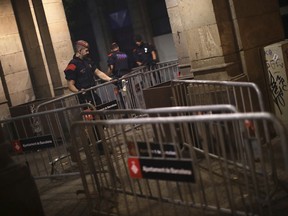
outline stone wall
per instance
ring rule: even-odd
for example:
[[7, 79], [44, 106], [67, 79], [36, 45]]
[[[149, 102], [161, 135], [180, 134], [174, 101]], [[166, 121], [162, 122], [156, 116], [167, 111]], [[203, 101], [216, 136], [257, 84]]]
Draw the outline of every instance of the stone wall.
[[[228, 80], [237, 80], [239, 76], [242, 79], [255, 82], [260, 88], [264, 96], [268, 93], [267, 89], [268, 87], [265, 81], [265, 73], [261, 51], [264, 46], [284, 39], [284, 32], [278, 2], [277, 0], [203, 0], [199, 1], [181, 0], [166, 0], [166, 4], [170, 20], [175, 45], [180, 63], [185, 64], [190, 64], [196, 80], [197, 79]], [[268, 100], [265, 103], [269, 109]]]
[[3, 74], [1, 76], [1, 88], [6, 88], [10, 95], [5, 94], [4, 95], [5, 91], [1, 91], [0, 100], [7, 100], [9, 105], [16, 105], [28, 102], [35, 99], [35, 97], [30, 77], [23, 47], [16, 21], [15, 15], [10, 0], [2, 0], [0, 3], [0, 59], [2, 66], [3, 70]]
[[50, 98], [64, 93], [63, 87], [67, 86], [64, 76], [64, 70], [73, 55], [73, 48], [71, 42], [70, 33], [68, 28], [62, 0], [26, 0], [20, 1], [2, 0], [0, 3], [0, 59], [2, 66], [0, 73], [1, 80], [0, 87], [0, 109], [2, 116], [9, 116], [8, 107], [12, 107], [32, 102], [36, 100], [40, 100]]

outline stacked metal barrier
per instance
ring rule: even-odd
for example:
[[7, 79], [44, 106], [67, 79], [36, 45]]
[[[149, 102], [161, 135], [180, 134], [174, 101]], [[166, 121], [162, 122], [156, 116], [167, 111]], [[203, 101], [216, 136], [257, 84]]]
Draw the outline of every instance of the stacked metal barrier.
[[[264, 112], [262, 97], [256, 85], [250, 83], [202, 81], [195, 80], [196, 84], [205, 86], [193, 86], [194, 80], [172, 80], [172, 87], [175, 105], [181, 106], [198, 105], [205, 107], [209, 104], [213, 107], [222, 106], [217, 104], [231, 104], [244, 113], [230, 114], [218, 114], [220, 110], [203, 110], [198, 106], [198, 111], [184, 111], [176, 107], [163, 110], [156, 109], [144, 110], [131, 110], [97, 111], [90, 113], [106, 121], [79, 122], [72, 129], [83, 135], [79, 141], [73, 143], [74, 151], [78, 153], [78, 163], [80, 167], [83, 184], [87, 195], [96, 214], [113, 215], [185, 215], [201, 213], [205, 215], [210, 213], [236, 215], [273, 215], [272, 201], [277, 191], [288, 190], [279, 182], [278, 167], [288, 167], [286, 156], [287, 152], [285, 129], [275, 117]], [[95, 126], [102, 131], [102, 142], [106, 150], [106, 155], [101, 157], [92, 143], [100, 142], [93, 137]], [[272, 137], [267, 125], [274, 133]], [[275, 143], [275, 136], [281, 142]], [[255, 113], [256, 109], [263, 112]], [[90, 140], [87, 144], [87, 135]], [[151, 209], [148, 213], [145, 209]]]
[[[143, 96], [143, 89], [152, 87], [156, 85], [170, 81], [177, 78], [178, 72], [178, 65], [177, 61], [170, 61], [157, 64], [154, 70], [149, 70], [145, 67], [140, 67], [134, 70], [130, 73], [126, 75], [122, 78], [118, 80], [114, 80], [110, 82], [103, 82], [98, 80], [96, 86], [82, 91], [75, 94], [75, 93], [62, 96], [42, 103], [37, 106], [36, 111], [39, 112], [45, 110], [49, 110], [54, 107], [55, 108], [59, 108], [79, 104], [78, 96], [76, 95], [83, 94], [87, 94], [93, 91], [97, 93], [100, 97], [102, 101], [102, 104], [99, 104], [97, 108], [102, 110], [107, 109], [129, 109], [146, 108], [145, 103]], [[89, 101], [93, 104], [95, 104], [95, 101]], [[155, 78], [157, 74], [157, 80]]]
[[[275, 117], [264, 112], [262, 95], [255, 84], [246, 82], [209, 81], [197, 80], [176, 80], [178, 72], [178, 63], [173, 61], [157, 65], [153, 70], [138, 68], [119, 80], [99, 84], [78, 94], [84, 94], [90, 91], [97, 91], [103, 102], [96, 108], [90, 104], [79, 104], [77, 93], [56, 98], [38, 105], [36, 113], [4, 120], [0, 122], [8, 133], [14, 150], [13, 157], [18, 161], [27, 163], [34, 178], [52, 178], [62, 176], [81, 175], [84, 190], [91, 206], [92, 213], [104, 215], [172, 215], [217, 214], [240, 215], [273, 215], [273, 201], [276, 194], [283, 189], [288, 191], [280, 182], [279, 170], [287, 170], [288, 164], [285, 129]], [[146, 109], [142, 90], [171, 81], [174, 107], [154, 109]]]
[[239, 112], [244, 112], [265, 111], [262, 96], [260, 91], [256, 84], [249, 82], [218, 81], [206, 80], [173, 80], [171, 84], [174, 100], [176, 106], [183, 106], [190, 105], [188, 106], [199, 105], [226, 104], [230, 104], [235, 106]]
[[[254, 145], [262, 146], [263, 138], [260, 134], [264, 122], [274, 126], [280, 141], [281, 153], [285, 152], [286, 138], [285, 130], [279, 121], [273, 116], [267, 113], [235, 113], [215, 114], [215, 110], [208, 112], [198, 107], [191, 110], [175, 107], [161, 111], [157, 109], [145, 110], [141, 118], [115, 119], [101, 121], [79, 122], [72, 125], [73, 134], [81, 134], [80, 138], [75, 136], [73, 144], [77, 157], [85, 192], [92, 205], [94, 214], [112, 215], [190, 215], [198, 213], [204, 215], [212, 213], [234, 215], [273, 215], [272, 196], [279, 189], [277, 167], [285, 162], [283, 155], [277, 155], [277, 162], [270, 154], [276, 154], [278, 145], [273, 144], [273, 140], [267, 133], [264, 140], [266, 144], [265, 148], [259, 148], [259, 152], [255, 152]], [[96, 140], [92, 132], [95, 126], [106, 136], [102, 141], [105, 148], [105, 155], [101, 157], [93, 144]], [[253, 141], [251, 137], [251, 128], [246, 126], [247, 122], [254, 122]], [[169, 140], [165, 137], [170, 133]], [[190, 133], [193, 127], [194, 132]]]
[[[80, 120], [79, 118], [89, 119], [89, 114], [80, 117], [80, 112], [94, 110], [95, 108], [91, 103], [83, 104], [79, 104], [78, 98], [77, 94], [86, 94], [90, 91], [96, 91], [100, 96], [103, 102], [96, 108], [100, 110], [112, 109], [137, 108], [146, 107], [142, 95], [144, 68], [140, 68], [127, 75], [126, 79], [127, 85], [127, 91], [121, 90], [121, 97], [125, 100], [121, 100], [119, 93], [114, 90], [117, 88], [117, 81], [101, 83], [94, 87], [78, 93], [65, 95], [39, 104], [32, 114], [24, 115], [3, 120], [0, 122], [3, 129], [7, 134], [7, 138], [11, 143], [11, 155], [16, 161], [26, 163], [29, 167], [34, 178], [38, 179], [45, 178], [52, 178], [60, 176], [79, 175], [79, 172], [75, 166], [75, 159], [71, 153], [70, 126], [73, 121]], [[163, 65], [166, 71], [169, 66], [168, 72], [174, 73], [176, 64], [167, 62]], [[158, 65], [161, 71], [162, 66]]]
[[80, 114], [83, 109], [89, 108], [93, 111], [94, 107], [89, 104], [82, 104], [69, 107], [62, 108], [14, 117], [9, 119], [1, 120], [0, 122], [2, 129], [6, 134], [6, 139], [11, 142], [11, 148], [10, 152], [13, 159], [17, 162], [27, 164], [30, 170], [31, 174], [35, 179], [52, 178], [63, 176], [79, 175], [79, 171], [75, 166], [75, 160], [71, 154], [71, 146], [70, 125], [75, 121], [83, 120]]

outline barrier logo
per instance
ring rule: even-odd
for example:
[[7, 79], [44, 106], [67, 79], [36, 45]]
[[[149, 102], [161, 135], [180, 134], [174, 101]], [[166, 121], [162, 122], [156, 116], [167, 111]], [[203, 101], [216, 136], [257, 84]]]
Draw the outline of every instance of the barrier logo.
[[16, 153], [22, 153], [23, 152], [23, 148], [19, 140], [13, 140], [11, 143], [13, 148]]
[[167, 159], [145, 158], [141, 158], [129, 157], [128, 160], [128, 165], [130, 173], [130, 178], [138, 178], [164, 180], [172, 181], [191, 182], [195, 182], [195, 178], [193, 169], [192, 160]]
[[130, 176], [133, 178], [142, 178], [142, 175], [140, 163], [138, 158], [128, 158], [128, 165], [130, 173]]

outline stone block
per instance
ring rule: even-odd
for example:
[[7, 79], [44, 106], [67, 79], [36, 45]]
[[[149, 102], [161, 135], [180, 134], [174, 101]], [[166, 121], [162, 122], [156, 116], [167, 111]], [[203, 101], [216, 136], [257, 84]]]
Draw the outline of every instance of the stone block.
[[188, 29], [195, 28], [207, 25], [212, 25], [216, 23], [216, 21], [213, 6], [211, 0], [192, 1], [190, 0], [183, 0], [179, 2], [178, 7], [179, 7], [179, 11], [181, 11], [181, 16], [182, 22], [184, 29]]
[[189, 55], [187, 47], [188, 45], [187, 46], [187, 41], [185, 31], [184, 33], [180, 32], [178, 33], [173, 33], [173, 37], [174, 43], [178, 58], [180, 59], [184, 58], [189, 57]]
[[263, 62], [261, 54], [261, 47], [256, 47], [251, 49], [243, 51], [243, 59], [245, 62], [245, 64], [246, 68], [244, 72], [246, 73], [250, 81], [260, 80], [261, 79], [266, 75], [263, 69]]
[[273, 13], [275, 12], [280, 13], [279, 10], [278, 0], [244, 0], [238, 1], [240, 0], [234, 0], [233, 2], [235, 10], [236, 15], [238, 19], [243, 18], [248, 18], [252, 16], [256, 16], [269, 13]]
[[237, 42], [237, 40], [234, 29], [233, 22], [229, 21], [224, 21], [226, 22], [218, 22], [218, 28], [221, 44], [223, 55], [228, 55], [233, 53], [238, 52], [239, 48]]
[[65, 21], [60, 21], [62, 22], [50, 23], [49, 26], [49, 30], [51, 38], [51, 41], [52, 39], [53, 43], [57, 43], [58, 42], [67, 40], [69, 38], [69, 34], [66, 32], [69, 32], [69, 30], [67, 26], [67, 22]]
[[172, 31], [172, 33], [183, 32], [182, 19], [181, 15], [181, 11], [179, 11], [179, 7], [176, 7], [168, 9], [168, 13], [170, 24]]
[[242, 74], [243, 74], [243, 71], [241, 59], [239, 53], [232, 53], [234, 54], [225, 55], [224, 58], [225, 64], [227, 64], [226, 70], [228, 75], [230, 79], [233, 79], [233, 77], [237, 77]]
[[225, 64], [225, 61], [224, 56], [220, 56], [216, 57], [204, 59], [195, 60], [191, 62], [191, 66], [192, 70], [195, 69], [203, 68], [208, 67], [212, 67], [216, 65], [221, 65]]
[[0, 14], [0, 27], [1, 25], [0, 32], [0, 36], [2, 36], [2, 37], [7, 35], [16, 34], [18, 33], [17, 25], [15, 19], [14, 15], [6, 16], [1, 16]]
[[196, 75], [194, 75], [194, 79], [199, 80], [224, 80], [222, 81], [227, 80], [229, 80], [229, 76], [228, 76], [226, 71], [224, 68], [223, 70], [217, 71], [212, 73], [208, 71], [204, 72], [200, 74], [200, 73]]
[[20, 34], [10, 34], [5, 36], [0, 39], [0, 56], [2, 56], [8, 54], [20, 52], [24, 51], [23, 50], [23, 49], [19, 35]]
[[238, 19], [240, 38], [241, 36], [242, 45], [244, 50], [266, 45], [272, 42], [280, 41], [284, 39], [284, 32], [282, 22], [278, 11], [274, 13], [264, 14], [260, 16], [256, 16], [245, 18]]
[[60, 22], [64, 20], [66, 21], [66, 17], [64, 12], [63, 12], [64, 10], [62, 2], [60, 1], [47, 2], [43, 1], [43, 6], [45, 11], [46, 19], [49, 26], [49, 22], [50, 23]]
[[0, 111], [1, 115], [0, 116], [1, 120], [6, 119], [8, 119], [10, 117], [10, 113], [8, 104], [6, 103], [2, 104], [0, 104]]
[[10, 97], [12, 105], [13, 106], [15, 106], [30, 102], [35, 100], [35, 95], [33, 89], [31, 88], [32, 89], [28, 89], [18, 92], [10, 93]]
[[0, 3], [0, 20], [4, 17], [5, 17], [9, 16], [14, 15], [13, 9], [12, 7], [11, 0], [1, 0]]
[[8, 54], [1, 56], [1, 62], [3, 70], [5, 75], [7, 75], [27, 70], [27, 65], [24, 54], [21, 50], [21, 52], [19, 52]]
[[10, 74], [5, 76], [6, 83], [10, 94], [21, 93], [21, 91], [25, 91], [29, 89], [32, 89], [32, 85], [29, 74], [27, 70], [16, 73]]
[[192, 61], [194, 60], [205, 59], [217, 56], [222, 56], [223, 54], [217, 25], [216, 24], [214, 25], [208, 25], [197, 28], [191, 29], [187, 32], [187, 46], [189, 53], [189, 55]]
[[178, 0], [166, 0], [165, 3], [166, 1], [166, 6], [168, 9], [172, 7], [174, 7], [178, 5]]

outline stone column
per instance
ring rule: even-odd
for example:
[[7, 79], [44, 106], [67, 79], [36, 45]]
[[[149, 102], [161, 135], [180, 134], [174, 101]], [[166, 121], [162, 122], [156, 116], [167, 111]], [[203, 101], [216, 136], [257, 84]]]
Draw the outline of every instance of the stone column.
[[285, 38], [278, 2], [278, 0], [245, 0], [241, 1], [233, 0], [229, 0], [230, 8], [231, 6], [234, 26], [236, 26], [236, 36], [239, 45], [238, 52], [240, 53], [243, 66], [243, 71], [247, 76], [248, 80], [257, 84], [261, 90], [263, 95], [265, 105], [268, 110], [272, 111], [268, 101], [269, 87], [266, 81], [267, 74], [263, 66], [264, 62], [261, 50], [266, 46], [275, 42], [281, 41]]
[[3, 95], [4, 91], [0, 93], [1, 97], [0, 98], [7, 99], [9, 106], [14, 106], [31, 101], [35, 99], [35, 97], [29, 73], [27, 64], [25, 59], [25, 55], [21, 41], [20, 35], [18, 30], [14, 12], [13, 9], [12, 4], [10, 0], [2, 0], [0, 3], [0, 58], [3, 70], [1, 70], [1, 81], [0, 85], [4, 84], [4, 86], [8, 95]]
[[13, 6], [22, 43], [30, 76], [32, 81], [33, 88], [35, 92], [36, 99], [50, 98], [54, 96], [52, 83], [51, 82], [51, 78], [48, 72], [45, 67], [45, 55], [41, 52], [41, 48], [40, 44], [41, 40], [39, 40], [37, 33], [37, 25], [35, 25], [32, 12], [33, 12], [32, 7], [30, 8], [29, 0], [25, 0], [21, 1], [13, 1]]
[[225, 80], [247, 80], [257, 83], [261, 89], [264, 96], [267, 92], [267, 87], [265, 83], [265, 76], [263, 68], [263, 62], [260, 50], [267, 45], [284, 39], [284, 33], [278, 4], [278, 0], [203, 0], [199, 1], [183, 0], [166, 0], [166, 3], [174, 40], [180, 63], [184, 64], [189, 63], [196, 79]]
[[69, 61], [72, 57], [74, 52], [67, 23], [64, 9], [63, 5], [62, 0], [32, 0], [35, 12], [38, 27], [40, 36], [39, 40], [41, 41], [46, 58], [48, 70], [51, 78], [53, 88], [55, 95], [59, 95], [63, 94], [63, 86], [67, 85], [64, 75], [64, 71]]
[[153, 39], [151, 29], [151, 24], [148, 16], [146, 4], [146, 0], [127, 0], [127, 3], [129, 8], [129, 12], [131, 17], [134, 33], [134, 34], [138, 34], [142, 35], [143, 39], [143, 41], [148, 42], [153, 44]]
[[92, 27], [93, 29], [97, 50], [99, 57], [99, 63], [100, 69], [104, 72], [106, 72], [108, 67], [107, 64], [107, 53], [110, 52], [110, 45], [108, 42], [108, 40], [110, 36], [108, 33], [106, 22], [104, 15], [104, 7], [101, 2], [102, 1], [99, 2], [91, 0], [87, 0], [86, 2], [87, 6], [87, 10], [89, 13], [90, 18]]
[[[229, 15], [229, 6], [226, 0], [226, 6], [224, 0], [217, 1], [207, 0], [197, 1], [181, 0], [166, 0], [166, 3], [176, 49], [178, 53], [178, 57], [180, 64], [191, 64], [192, 70], [194, 72], [195, 78], [206, 78], [220, 80], [226, 80], [239, 73], [239, 56], [237, 55], [236, 50], [237, 50], [231, 18]], [[238, 72], [227, 72], [232, 70], [228, 67], [233, 64]], [[225, 31], [223, 27], [230, 28]], [[218, 13], [222, 17], [217, 17]], [[226, 21], [230, 19], [230, 23]], [[209, 75], [207, 75], [207, 71], [209, 71]]]

